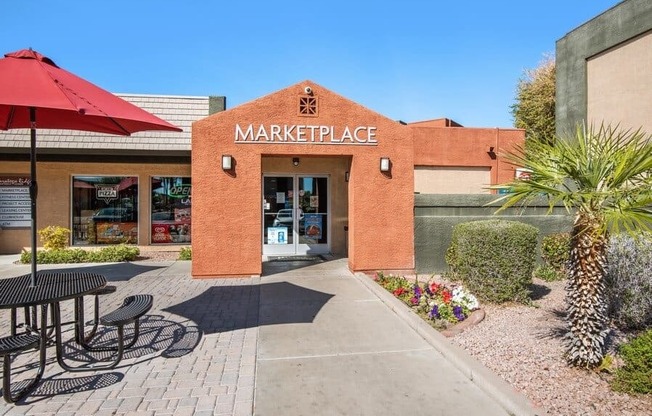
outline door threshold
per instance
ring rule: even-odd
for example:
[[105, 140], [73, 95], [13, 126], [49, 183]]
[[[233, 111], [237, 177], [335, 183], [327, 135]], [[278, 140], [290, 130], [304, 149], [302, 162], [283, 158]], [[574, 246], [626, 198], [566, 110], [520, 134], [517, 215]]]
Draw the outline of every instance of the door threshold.
[[308, 262], [323, 262], [329, 260], [323, 255], [295, 255], [275, 256], [267, 255], [269, 256], [264, 256], [263, 261], [270, 262], [295, 262], [299, 261]]

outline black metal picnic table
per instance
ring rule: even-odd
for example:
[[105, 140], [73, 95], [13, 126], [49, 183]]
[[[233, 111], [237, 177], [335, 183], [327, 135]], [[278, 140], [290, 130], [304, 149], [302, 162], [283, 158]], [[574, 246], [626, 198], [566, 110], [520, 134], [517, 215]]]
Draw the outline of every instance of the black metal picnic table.
[[[47, 315], [48, 306], [52, 309], [52, 321], [56, 334], [55, 340], [57, 360], [63, 368], [67, 369], [62, 360], [62, 348], [60, 302], [73, 299], [76, 303], [76, 311], [82, 302], [83, 296], [91, 294], [106, 285], [106, 278], [101, 274], [83, 272], [39, 271], [36, 285], [32, 285], [31, 274], [24, 275], [12, 278], [0, 279], [0, 309], [11, 309], [12, 313], [11, 331], [13, 336], [16, 331], [16, 309], [41, 306], [41, 315], [40, 324], [37, 329], [40, 334], [39, 351], [40, 349], [39, 366], [35, 379], [19, 393], [19, 398], [23, 396], [36, 386], [42, 377], [45, 364], [48, 334]], [[11, 392], [7, 392], [8, 378], [7, 369], [5, 369], [5, 381], [3, 394], [6, 401], [15, 401], [11, 396]], [[83, 322], [77, 322], [80, 315], [76, 312], [75, 317], [76, 330], [83, 329]]]
[[38, 271], [38, 282], [36, 286], [31, 286], [31, 275], [28, 274], [12, 278], [0, 279], [0, 309], [4, 309], [43, 305], [77, 298], [88, 294], [106, 285], [106, 278], [102, 275], [94, 273], [76, 272], [58, 272]]

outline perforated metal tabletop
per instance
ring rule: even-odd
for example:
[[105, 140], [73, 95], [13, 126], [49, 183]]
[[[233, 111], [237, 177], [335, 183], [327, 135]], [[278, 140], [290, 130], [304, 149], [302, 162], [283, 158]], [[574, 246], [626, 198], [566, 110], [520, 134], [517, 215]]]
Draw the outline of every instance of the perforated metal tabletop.
[[31, 275], [28, 274], [8, 279], [0, 279], [0, 309], [17, 308], [25, 306], [34, 306], [76, 298], [94, 291], [107, 285], [105, 276], [94, 273], [39, 271], [37, 275], [37, 286], [31, 286]]

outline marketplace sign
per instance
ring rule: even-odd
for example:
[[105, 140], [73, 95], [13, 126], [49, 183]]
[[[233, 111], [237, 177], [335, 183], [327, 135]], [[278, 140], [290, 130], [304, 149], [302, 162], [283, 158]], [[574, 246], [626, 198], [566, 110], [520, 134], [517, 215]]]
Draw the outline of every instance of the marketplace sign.
[[302, 144], [360, 145], [367, 145], [376, 146], [378, 143], [376, 137], [376, 133], [377, 127], [371, 126], [362, 126], [338, 128], [334, 126], [312, 125], [280, 125], [274, 124], [267, 126], [262, 124], [257, 126], [250, 124], [245, 128], [241, 127], [240, 124], [235, 124], [235, 143], [256, 143], [261, 144], [265, 143]]

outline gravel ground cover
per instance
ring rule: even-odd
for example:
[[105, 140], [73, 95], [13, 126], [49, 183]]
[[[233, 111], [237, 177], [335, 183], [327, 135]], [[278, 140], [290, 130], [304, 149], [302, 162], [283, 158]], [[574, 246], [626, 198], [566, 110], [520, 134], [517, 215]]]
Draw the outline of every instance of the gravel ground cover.
[[[547, 282], [535, 279], [534, 306], [514, 305], [505, 306], [483, 305], [486, 319], [452, 338], [452, 342], [459, 345], [533, 401], [546, 414], [560, 416], [652, 415], [652, 397], [628, 395], [611, 391], [608, 381], [611, 375], [569, 367], [563, 357], [564, 349], [562, 335], [566, 326], [563, 316], [565, 305], [564, 282]], [[623, 337], [613, 337], [610, 346], [612, 352]]]

